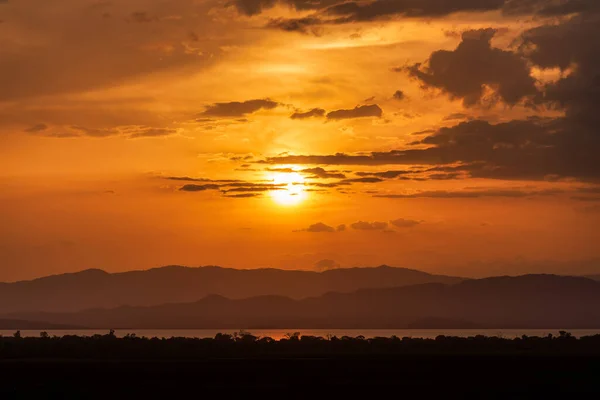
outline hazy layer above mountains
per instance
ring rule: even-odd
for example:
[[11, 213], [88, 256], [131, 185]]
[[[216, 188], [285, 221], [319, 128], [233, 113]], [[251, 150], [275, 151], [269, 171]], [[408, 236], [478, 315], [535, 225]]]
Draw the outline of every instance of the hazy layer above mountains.
[[465, 281], [454, 284], [430, 283], [394, 288], [367, 289], [349, 293], [328, 293], [321, 296], [297, 300], [280, 296], [263, 296], [234, 300], [214, 295], [192, 303], [170, 304], [147, 307], [127, 307], [88, 310], [76, 313], [17, 313], [13, 318], [50, 322], [56, 324], [78, 325], [93, 328], [135, 329], [152, 328], [194, 329], [210, 328], [243, 329], [334, 328], [511, 328], [600, 329], [600, 283], [586, 278], [545, 275], [529, 275], [518, 277], [501, 277]]
[[191, 268], [171, 266], [156, 269], [112, 274], [99, 270], [88, 270], [77, 273], [51, 276], [29, 281], [10, 283], [0, 283], [0, 314], [29, 311], [69, 312], [93, 308], [110, 308], [122, 306], [146, 306], [170, 303], [181, 303], [197, 301], [209, 295], [218, 295], [233, 299], [238, 299], [266, 295], [277, 295], [298, 299], [321, 295], [328, 292], [350, 292], [360, 289], [398, 287], [426, 283], [457, 283], [460, 278], [428, 274], [420, 271], [390, 267], [339, 269], [320, 272], [269, 269], [241, 270], [212, 267]]

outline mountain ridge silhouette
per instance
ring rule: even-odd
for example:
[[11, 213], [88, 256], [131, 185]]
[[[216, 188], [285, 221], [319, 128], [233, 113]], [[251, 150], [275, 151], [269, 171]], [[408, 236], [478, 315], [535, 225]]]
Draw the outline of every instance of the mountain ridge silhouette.
[[71, 312], [91, 308], [112, 308], [124, 305], [142, 306], [163, 304], [173, 302], [180, 303], [196, 301], [210, 294], [216, 294], [235, 299], [271, 294], [284, 296], [297, 299], [320, 295], [330, 291], [346, 292], [364, 288], [393, 287], [432, 282], [454, 283], [464, 279], [442, 275], [434, 275], [412, 269], [388, 267], [336, 269], [321, 272], [297, 270], [284, 270], [271, 268], [257, 269], [235, 269], [212, 266], [200, 267], [168, 266], [147, 270], [112, 273], [97, 269], [38, 278], [31, 280], [0, 284], [0, 313], [35, 311]]
[[319, 329], [396, 329], [430, 327], [464, 328], [591, 329], [600, 328], [600, 283], [586, 278], [551, 275], [525, 275], [517, 277], [497, 277], [465, 281], [452, 284], [428, 283], [399, 287], [362, 289], [352, 292], [329, 292], [319, 296], [296, 299], [275, 295], [264, 295], [241, 299], [231, 299], [218, 295], [210, 295], [192, 303], [174, 303], [151, 306], [126, 306], [110, 309], [93, 309], [72, 313], [16, 313], [8, 316], [15, 318], [87, 326], [92, 328], [139, 329], [284, 329], [288, 328]]

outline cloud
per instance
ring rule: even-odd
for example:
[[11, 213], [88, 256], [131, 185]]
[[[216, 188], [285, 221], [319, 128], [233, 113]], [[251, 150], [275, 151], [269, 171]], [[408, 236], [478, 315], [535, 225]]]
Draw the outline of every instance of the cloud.
[[497, 30], [489, 29], [474, 30], [463, 33], [461, 42], [454, 51], [440, 50], [432, 53], [427, 66], [418, 63], [411, 66], [406, 69], [411, 76], [417, 79], [426, 87], [439, 89], [446, 93], [452, 98], [462, 99], [465, 106], [472, 106], [481, 102], [486, 86], [493, 88], [498, 98], [508, 104], [513, 105], [528, 96], [534, 96], [537, 92], [534, 79], [530, 74], [530, 70], [525, 59], [515, 53], [491, 47], [491, 41]]
[[153, 127], [140, 125], [122, 126], [103, 128], [98, 128], [74, 125], [67, 128], [61, 127], [50, 127], [45, 124], [38, 124], [25, 130], [26, 132], [40, 134], [46, 137], [65, 138], [84, 136], [99, 138], [104, 138], [114, 136], [124, 136], [131, 139], [159, 137], [171, 135], [177, 133], [177, 129]]
[[421, 221], [412, 220], [408, 219], [401, 218], [394, 220], [390, 221], [391, 224], [396, 227], [401, 228], [409, 228], [414, 227], [422, 223], [421, 222]]
[[344, 174], [336, 171], [328, 171], [320, 167], [314, 168], [309, 168], [299, 171], [306, 174], [312, 174], [311, 178], [330, 179], [343, 179], [347, 177]]
[[263, 192], [279, 190], [286, 190], [286, 187], [279, 185], [262, 185], [256, 184], [258, 185], [251, 185], [239, 186], [231, 185], [232, 186], [236, 186], [230, 189], [223, 190], [224, 193], [237, 192]]
[[243, 102], [237, 102], [215, 103], [206, 107], [206, 109], [199, 115], [205, 117], [242, 117], [248, 114], [251, 114], [260, 110], [270, 110], [275, 108], [280, 105], [279, 103], [269, 99], [256, 99], [252, 100], [248, 100]]
[[283, 173], [299, 173], [312, 175], [307, 178], [310, 179], [343, 179], [346, 177], [344, 174], [337, 171], [328, 171], [323, 168], [319, 167], [309, 168], [299, 170], [291, 168], [266, 168], [266, 171], [272, 172]]
[[346, 179], [341, 181], [340, 184], [344, 184], [363, 183], [376, 183], [383, 182], [384, 180], [380, 178], [376, 177], [364, 177], [360, 178]]
[[356, 172], [355, 174], [359, 176], [366, 177], [371, 176], [386, 179], [393, 179], [403, 175], [409, 174], [413, 174], [419, 171], [409, 170], [389, 170], [391, 171], [373, 172]]
[[345, 224], [341, 224], [337, 226], [336, 231], [341, 232], [346, 231], [347, 227]]
[[314, 233], [321, 233], [325, 232], [327, 233], [331, 233], [337, 231], [332, 227], [323, 223], [319, 222], [310, 226], [306, 229], [303, 231]]
[[596, 14], [575, 17], [561, 24], [553, 24], [543, 25], [529, 30], [523, 33], [522, 38], [521, 50], [533, 64], [543, 69], [552, 68], [558, 68], [563, 71], [573, 67], [571, 72], [562, 76], [559, 80], [545, 85], [543, 101], [565, 110], [566, 119], [572, 132], [573, 138], [582, 139], [586, 136], [588, 141], [598, 149], [598, 127], [600, 123], [600, 113], [598, 113], [598, 99], [600, 95], [600, 86], [598, 82], [598, 71], [600, 71], [600, 55], [597, 50], [600, 46], [600, 13]]
[[393, 95], [392, 97], [396, 100], [400, 100], [398, 101], [404, 100], [406, 96], [404, 92], [401, 90], [397, 90]]
[[226, 194], [222, 197], [235, 198], [252, 198], [261, 197], [261, 194], [257, 193], [243, 193], [239, 194]]
[[577, 13], [581, 13], [592, 12], [600, 10], [600, 4], [595, 0], [540, 0], [518, 1], [511, 1], [507, 0], [503, 10], [505, 14], [537, 14], [543, 16], [556, 16], [567, 15]]
[[467, 119], [472, 119], [468, 114], [462, 113], [453, 113], [444, 117], [444, 121], [462, 120]]
[[324, 109], [318, 108], [314, 108], [306, 112], [300, 112], [298, 111], [293, 113], [290, 117], [292, 119], [304, 119], [316, 117], [324, 117], [326, 112]]
[[352, 22], [376, 20], [395, 15], [401, 15], [405, 17], [440, 17], [457, 12], [481, 12], [499, 9], [504, 4], [504, 0], [458, 0], [450, 1], [428, 0], [381, 0], [368, 3], [356, 2], [342, 2], [327, 9], [326, 14], [339, 17], [338, 22], [348, 23]]
[[273, 0], [233, 0], [232, 4], [235, 6], [240, 13], [250, 16], [258, 14], [265, 10], [272, 8], [278, 3], [284, 4], [290, 6], [296, 10], [300, 11], [307, 10], [315, 10], [324, 8], [337, 3], [341, 0], [279, 0], [281, 1]]
[[214, 180], [206, 178], [194, 178], [186, 176], [165, 176], [167, 177], [162, 177], [163, 179], [176, 181], [199, 182], [205, 182], [226, 183], [245, 183], [245, 181], [239, 180]]
[[132, 139], [137, 138], [144, 138], [159, 137], [171, 135], [177, 133], [177, 129], [164, 128], [140, 127], [139, 128], [130, 130], [127, 132]]
[[120, 134], [119, 130], [115, 128], [91, 128], [80, 126], [71, 126], [71, 130], [72, 129], [81, 133], [87, 136], [101, 138], [112, 136]]
[[463, 179], [465, 175], [476, 178], [545, 180], [549, 177], [575, 178], [582, 180], [600, 180], [600, 165], [597, 161], [597, 155], [600, 151], [600, 138], [594, 129], [592, 110], [585, 113], [592, 121], [576, 118], [565, 118], [547, 119], [533, 118], [525, 120], [516, 120], [494, 124], [481, 120], [466, 121], [450, 127], [444, 127], [415, 143], [427, 146], [426, 148], [408, 148], [383, 152], [372, 152], [367, 154], [293, 155], [266, 158], [263, 162], [281, 164], [364, 165], [433, 165], [450, 167], [454, 163], [463, 163], [456, 170], [465, 172], [454, 176]]
[[564, 193], [558, 189], [550, 189], [534, 191], [529, 191], [514, 189], [485, 189], [487, 190], [468, 191], [470, 190], [456, 191], [446, 191], [442, 190], [434, 191], [424, 191], [406, 194], [389, 194], [375, 195], [372, 197], [398, 199], [425, 198], [463, 199], [470, 198], [497, 197], [522, 198], [536, 196], [549, 196]]
[[236, 0], [234, 3], [240, 12], [247, 15], [254, 15], [273, 7], [278, 3], [286, 4], [298, 10], [316, 10], [316, 12], [301, 18], [273, 18], [266, 27], [281, 29], [285, 31], [307, 33], [321, 25], [328, 24], [346, 24], [389, 19], [394, 17], [411, 18], [442, 18], [454, 13], [500, 11], [507, 15], [527, 15], [556, 16], [595, 11], [600, 8], [596, 0], [455, 0], [451, 1], [433, 0], [379, 0], [367, 2], [357, 1], [333, 0], [312, 1], [308, 0]]
[[[155, 74], [181, 70], [185, 66], [199, 72], [218, 61], [224, 52], [221, 47], [228, 39], [223, 39], [216, 34], [222, 30], [222, 23], [214, 21], [207, 15], [215, 2], [201, 3], [189, 1], [165, 2], [145, 1], [143, 10], [136, 10], [131, 2], [112, 1], [110, 12], [87, 2], [62, 1], [52, 7], [45, 5], [34, 7], [24, 1], [0, 2], [3, 16], [11, 24], [3, 24], [9, 31], [3, 32], [3, 36], [12, 40], [3, 40], [0, 49], [0, 102], [36, 98], [66, 94], [70, 95], [130, 84], [147, 84]], [[97, 106], [97, 100], [81, 97], [76, 111], [114, 116], [113, 110]], [[190, 51], [182, 44], [192, 29], [197, 29], [197, 35], [201, 41], [194, 46], [202, 49], [202, 53]], [[63, 123], [46, 117], [66, 115], [60, 112], [65, 104], [54, 104], [40, 113], [49, 122]], [[13, 107], [25, 115], [36, 110], [30, 102], [21, 102]], [[140, 110], [138, 102], [129, 110], [151, 114], [150, 110]], [[168, 17], [185, 14], [185, 18], [175, 22]], [[144, 123], [152, 124], [154, 120], [150, 114]], [[75, 125], [88, 123], [83, 116]], [[161, 21], [159, 30], [156, 24], [148, 21]], [[51, 100], [67, 103], [65, 98]], [[40, 45], [38, 38], [44, 38], [44, 44]], [[237, 43], [245, 43], [246, 39], [240, 38]], [[110, 15], [123, 17], [108, 19]], [[239, 26], [234, 20], [231, 25]]]
[[374, 104], [372, 105], [357, 106], [353, 109], [342, 109], [334, 111], [329, 112], [326, 117], [330, 120], [350, 119], [354, 118], [375, 117], [379, 118], [383, 115], [383, 111], [378, 105]]
[[30, 128], [25, 129], [25, 132], [30, 133], [38, 133], [44, 131], [48, 129], [48, 126], [45, 124], [42, 123], [31, 126]]
[[255, 15], [261, 13], [263, 9], [267, 9], [271, 8], [276, 4], [276, 0], [235, 0], [232, 2], [240, 13], [250, 16]]
[[320, 30], [315, 27], [322, 24], [321, 19], [314, 17], [306, 17], [304, 18], [292, 18], [288, 19], [284, 18], [276, 18], [270, 19], [265, 28], [278, 29], [289, 32], [297, 32], [305, 34], [311, 33], [319, 37]]
[[351, 224], [351, 227], [356, 230], [384, 230], [388, 227], [388, 223], [386, 222], [370, 222], [360, 221], [355, 223]]
[[213, 184], [198, 185], [196, 184], [188, 184], [183, 186], [178, 190], [188, 192], [197, 192], [209, 190], [217, 190], [221, 187], [219, 185]]

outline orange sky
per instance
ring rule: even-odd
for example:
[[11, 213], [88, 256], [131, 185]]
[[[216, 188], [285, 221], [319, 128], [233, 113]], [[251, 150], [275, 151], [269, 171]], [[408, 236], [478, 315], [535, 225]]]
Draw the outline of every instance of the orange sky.
[[442, 273], [478, 276], [546, 270], [585, 273], [597, 271], [600, 212], [600, 165], [595, 158], [600, 148], [597, 111], [598, 7], [594, 2], [559, 0], [520, 2], [507, 0], [457, 1], [450, 9], [440, 1], [385, 0], [361, 3], [289, 1], [130, 0], [126, 1], [60, 0], [52, 2], [0, 0], [0, 281], [92, 268], [119, 271], [171, 264], [314, 269], [386, 264]]

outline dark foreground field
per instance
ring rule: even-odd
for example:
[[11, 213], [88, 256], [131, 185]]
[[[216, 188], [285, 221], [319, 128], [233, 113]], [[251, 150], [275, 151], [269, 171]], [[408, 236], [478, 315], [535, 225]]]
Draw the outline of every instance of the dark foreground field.
[[461, 397], [471, 395], [483, 398], [538, 398], [562, 395], [567, 397], [600, 394], [600, 359], [596, 357], [580, 357], [436, 356], [405, 356], [389, 358], [373, 357], [295, 359], [230, 359], [191, 361], [161, 360], [127, 361], [107, 360], [99, 361], [21, 360], [0, 362], [2, 380], [0, 399], [19, 398], [124, 398], [200, 398], [208, 394], [228, 397], [253, 396], [287, 398], [351, 398], [385, 394], [397, 398]]
[[568, 337], [554, 338], [499, 339], [482, 337], [469, 339], [441, 338], [434, 340], [406, 339], [335, 339], [331, 340], [294, 338], [279, 342], [261, 341], [245, 338], [148, 340], [144, 339], [118, 339], [107, 335], [94, 338], [42, 338], [38, 339], [0, 338], [0, 399], [25, 398], [130, 398], [202, 398], [206, 396], [264, 398], [439, 398], [555, 398], [559, 395], [571, 398], [600, 395], [600, 337], [577, 339]]

